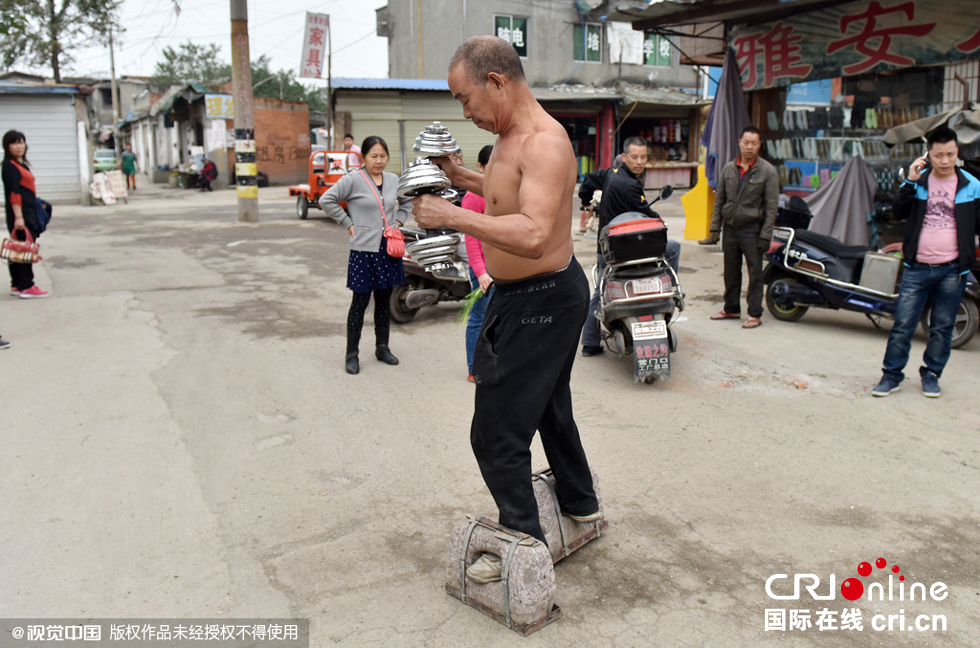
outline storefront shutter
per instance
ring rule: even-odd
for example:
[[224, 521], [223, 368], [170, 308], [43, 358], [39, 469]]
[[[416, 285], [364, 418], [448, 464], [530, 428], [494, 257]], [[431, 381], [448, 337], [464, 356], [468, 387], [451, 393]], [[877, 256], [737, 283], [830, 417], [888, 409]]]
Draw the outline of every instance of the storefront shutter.
[[[60, 94], [0, 94], [0, 122], [3, 126], [3, 132], [13, 129], [24, 133], [28, 146], [27, 158], [36, 177], [37, 195], [53, 203], [78, 203], [81, 197], [79, 161], [74, 105], [72, 95]], [[4, 199], [0, 193], [0, 203]]]

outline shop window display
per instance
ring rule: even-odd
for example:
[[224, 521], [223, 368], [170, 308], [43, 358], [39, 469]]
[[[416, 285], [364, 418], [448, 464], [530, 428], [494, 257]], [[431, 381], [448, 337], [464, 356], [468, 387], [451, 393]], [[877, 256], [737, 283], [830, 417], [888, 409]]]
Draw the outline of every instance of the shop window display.
[[783, 193], [805, 197], [825, 184], [853, 157], [860, 156], [873, 168], [878, 185], [875, 220], [887, 231], [891, 201], [899, 185], [898, 168], [905, 167], [924, 152], [924, 144], [905, 144], [889, 148], [881, 139], [889, 128], [942, 112], [942, 68], [904, 69], [890, 74], [871, 74], [837, 80], [823, 105], [788, 104], [783, 111], [766, 111], [763, 135], [763, 155], [776, 167]]

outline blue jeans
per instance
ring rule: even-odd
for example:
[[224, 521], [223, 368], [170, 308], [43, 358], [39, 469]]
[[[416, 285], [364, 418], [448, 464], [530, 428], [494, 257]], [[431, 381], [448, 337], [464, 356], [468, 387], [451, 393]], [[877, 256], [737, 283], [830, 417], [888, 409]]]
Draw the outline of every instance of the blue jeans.
[[923, 358], [924, 365], [920, 370], [920, 375], [928, 371], [940, 376], [948, 360], [951, 350], [951, 342], [957, 311], [965, 289], [967, 277], [960, 272], [956, 261], [940, 266], [913, 264], [904, 268], [896, 311], [895, 322], [890, 333], [883, 364], [883, 375], [898, 383], [904, 379], [903, 370], [908, 360], [912, 337], [921, 319], [923, 310], [927, 302], [931, 303], [931, 323], [928, 343]]
[[[466, 329], [466, 349], [468, 373], [472, 375], [472, 368], [475, 346], [481, 330], [486, 309], [493, 292], [493, 287], [491, 287], [489, 292], [479, 299], [474, 305], [469, 314]], [[471, 289], [476, 291], [480, 286], [477, 278], [471, 267], [469, 270], [471, 281]]]

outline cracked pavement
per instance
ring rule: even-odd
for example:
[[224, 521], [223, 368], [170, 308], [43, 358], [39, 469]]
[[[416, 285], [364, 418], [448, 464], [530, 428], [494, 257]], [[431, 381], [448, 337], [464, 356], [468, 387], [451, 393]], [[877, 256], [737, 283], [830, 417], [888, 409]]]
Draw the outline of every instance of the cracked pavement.
[[[238, 224], [234, 191], [210, 194], [144, 186], [127, 204], [108, 207], [57, 206], [51, 228], [42, 238], [38, 282], [52, 293], [46, 300], [0, 299], [0, 333], [14, 345], [0, 356], [4, 415], [0, 421], [0, 617], [309, 617], [313, 646], [586, 646], [759, 647], [980, 646], [980, 371], [980, 336], [951, 355], [940, 400], [924, 399], [914, 378], [889, 398], [872, 399], [888, 334], [859, 314], [812, 310], [797, 323], [778, 322], [766, 313], [758, 330], [710, 320], [723, 292], [720, 252], [684, 240], [681, 280], [688, 299], [670, 381], [633, 384], [630, 360], [610, 355], [577, 359], [572, 380], [576, 417], [587, 453], [601, 480], [609, 530], [555, 567], [562, 618], [525, 639], [444, 593], [449, 532], [470, 513], [494, 517], [495, 510], [468, 446], [473, 387], [466, 380], [463, 328], [455, 322], [458, 303], [427, 307], [408, 325], [392, 325], [391, 347], [402, 363], [391, 368], [362, 353], [362, 374], [348, 377], [344, 370], [347, 235], [322, 217], [300, 222], [283, 186], [260, 190], [261, 224]], [[839, 583], [879, 556], [900, 567], [910, 582], [944, 582], [950, 589], [945, 601], [860, 601], [865, 630], [765, 631], [764, 610], [855, 607], [849, 601], [775, 601], [766, 596], [765, 581], [774, 574], [812, 573]], [[873, 631], [871, 615], [899, 613], [946, 615], [947, 632]], [[678, 194], [661, 207], [673, 237], [680, 238], [684, 222]], [[575, 234], [576, 253], [588, 271], [594, 263], [595, 241]], [[911, 375], [925, 345], [921, 334], [912, 344]], [[361, 349], [371, 347], [370, 308]], [[536, 440], [535, 467], [546, 465]]]

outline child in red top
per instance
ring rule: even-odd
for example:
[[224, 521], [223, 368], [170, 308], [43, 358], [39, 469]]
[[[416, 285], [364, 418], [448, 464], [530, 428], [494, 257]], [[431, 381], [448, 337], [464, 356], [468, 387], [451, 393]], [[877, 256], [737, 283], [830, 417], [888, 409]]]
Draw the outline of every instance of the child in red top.
[[[470, 236], [465, 236], [465, 243], [470, 269], [471, 286], [473, 291], [479, 288], [485, 293], [472, 307], [467, 324], [466, 341], [468, 380], [473, 383], [472, 365], [475, 346], [482, 327], [485, 312], [491, 296], [492, 286], [492, 280], [486, 269], [481, 241]], [[467, 192], [461, 202], [461, 207], [480, 213], [484, 212], [486, 204], [485, 199], [471, 192]], [[480, 150], [478, 157], [478, 170], [483, 173], [493, 148], [490, 144]]]

